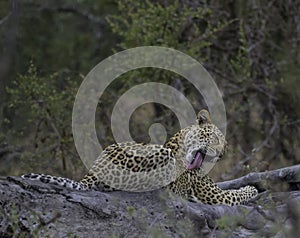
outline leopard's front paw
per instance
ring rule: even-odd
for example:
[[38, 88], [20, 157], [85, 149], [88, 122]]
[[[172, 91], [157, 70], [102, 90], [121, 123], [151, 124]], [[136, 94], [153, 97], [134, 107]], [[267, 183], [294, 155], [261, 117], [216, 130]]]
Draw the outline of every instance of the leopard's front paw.
[[252, 198], [258, 194], [258, 190], [253, 186], [248, 185], [246, 186], [241, 188], [241, 189], [246, 195], [249, 199]]

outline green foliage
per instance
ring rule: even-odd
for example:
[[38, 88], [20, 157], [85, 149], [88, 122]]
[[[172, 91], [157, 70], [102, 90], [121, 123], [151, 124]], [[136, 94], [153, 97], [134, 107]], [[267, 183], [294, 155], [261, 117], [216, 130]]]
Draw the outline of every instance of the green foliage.
[[219, 229], [225, 230], [229, 233], [227, 234], [232, 234], [232, 233], [236, 227], [237, 228], [240, 225], [244, 223], [248, 214], [248, 210], [246, 209], [244, 209], [244, 213], [242, 216], [226, 215], [225, 215], [220, 218], [216, 220], [216, 224]]
[[[20, 26], [18, 42], [19, 43], [18, 54], [19, 59], [17, 66], [18, 72], [26, 72], [29, 62], [33, 60], [38, 68], [50, 73], [66, 69], [71, 71], [87, 73], [91, 67], [98, 63], [102, 59], [111, 54], [111, 44], [114, 42], [111, 31], [104, 26], [100, 25], [97, 21], [90, 20], [84, 14], [93, 14], [105, 17], [105, 15], [115, 12], [115, 5], [113, 1], [105, 0], [96, 2], [84, 0], [74, 2], [72, 1], [50, 2], [46, 4], [41, 0], [34, 1], [26, 0], [22, 2], [22, 7], [25, 9], [20, 17]], [[64, 10], [64, 8], [69, 9], [75, 8], [75, 11]]]
[[247, 83], [249, 80], [251, 69], [251, 65], [249, 59], [248, 51], [249, 47], [245, 34], [243, 27], [244, 27], [242, 20], [241, 22], [240, 20], [239, 37], [240, 45], [239, 45], [237, 54], [231, 59], [231, 64], [234, 71], [237, 75], [237, 83]]
[[225, 19], [213, 19], [210, 7], [190, 7], [178, 1], [170, 1], [166, 4], [163, 4], [150, 1], [139, 1], [127, 0], [125, 1], [118, 1], [118, 6], [119, 14], [107, 17], [107, 19], [112, 29], [112, 31], [121, 37], [122, 41], [119, 45], [122, 49], [126, 49], [134, 47], [152, 45], [169, 47], [180, 50], [197, 59], [204, 60], [203, 50], [211, 46], [212, 42], [223, 29], [231, 23]]
[[127, 209], [129, 216], [133, 217], [136, 212], [136, 211], [135, 207], [131, 206], [128, 206]]
[[[298, 15], [299, 3], [293, 0], [282, 2], [276, 1], [271, 3], [246, 1], [233, 2], [219, 1], [204, 2], [179, 0], [155, 1], [144, 0], [96, 1], [81, 0], [76, 2], [69, 0], [51, 2], [24, 0], [18, 18], [9, 22], [6, 16], [10, 14], [10, 4], [6, 1], [0, 3], [0, 14], [1, 18], [0, 31], [2, 37], [0, 43], [4, 49], [13, 48], [12, 52], [16, 52], [15, 59], [10, 75], [0, 82], [0, 118], [3, 122], [0, 134], [0, 142], [18, 145], [24, 148], [25, 154], [34, 160], [32, 154], [41, 159], [39, 163], [45, 160], [60, 158], [65, 169], [69, 157], [76, 157], [71, 135], [71, 114], [74, 96], [80, 81], [78, 75], [85, 74], [98, 62], [112, 53], [112, 48], [116, 51], [139, 46], [153, 45], [170, 47], [182, 51], [201, 62], [214, 78], [224, 97], [228, 119], [229, 144], [233, 145], [226, 157], [235, 159], [218, 170], [217, 165], [213, 171], [217, 174], [233, 171], [231, 176], [235, 177], [259, 164], [258, 171], [295, 163], [299, 152], [299, 121], [299, 90], [297, 77], [299, 65]], [[102, 120], [96, 125], [102, 146], [114, 142], [110, 128], [110, 117], [115, 103], [122, 94], [135, 85], [145, 82], [161, 82], [179, 89], [188, 99], [197, 111], [205, 106], [205, 101], [197, 91], [187, 81], [176, 74], [157, 69], [139, 69], [124, 74], [112, 83], [104, 93], [100, 101], [96, 117]], [[142, 106], [133, 114], [130, 129], [133, 138], [143, 138], [139, 141], [147, 142], [148, 129], [151, 124], [157, 122], [164, 124], [169, 135], [179, 129], [178, 122], [170, 110], [160, 105], [147, 105]], [[232, 169], [232, 165], [246, 157], [243, 166], [238, 166]], [[18, 30], [15, 35], [10, 33], [15, 22]], [[14, 48], [9, 44], [14, 35], [17, 43]], [[3, 95], [3, 89], [9, 86], [9, 95]], [[29, 64], [34, 61], [37, 69]], [[278, 155], [284, 162], [278, 163]], [[48, 161], [43, 167], [51, 167]], [[52, 161], [51, 166], [58, 163]]]
[[[6, 237], [17, 237], [21, 238], [32, 237], [39, 237], [39, 232], [43, 231], [44, 227], [38, 225], [36, 224], [40, 221], [38, 216], [39, 215], [32, 211], [28, 211], [28, 217], [24, 219], [24, 215], [25, 214], [21, 215], [20, 209], [17, 204], [12, 203], [12, 204], [9, 211], [7, 211], [1, 208], [0, 211], [0, 215], [2, 215], [4, 219], [4, 223], [5, 225], [1, 228], [5, 228], [5, 230], [1, 230], [1, 234], [5, 236]], [[22, 222], [26, 221], [26, 225], [33, 229], [31, 230], [24, 229], [24, 225]]]
[[[54, 158], [61, 158], [63, 165], [63, 169], [66, 170], [66, 158], [68, 158], [70, 153], [74, 154], [74, 149], [71, 130], [71, 120], [72, 108], [76, 93], [79, 85], [79, 81], [65, 75], [60, 75], [58, 72], [48, 76], [39, 76], [36, 67], [31, 63], [27, 75], [19, 75], [13, 83], [14, 87], [6, 88], [11, 98], [9, 108], [15, 110], [15, 115], [23, 115], [22, 120], [26, 119], [22, 128], [16, 128], [15, 134], [19, 137], [28, 140], [27, 143], [34, 145], [31, 149], [32, 154], [28, 155], [39, 158], [43, 157]], [[15, 123], [20, 118], [16, 116], [16, 119], [14, 118], [7, 120], [7, 123]]]
[[36, 67], [32, 64], [31, 64], [26, 75], [20, 75], [13, 83], [13, 87], [7, 88], [7, 92], [12, 96], [9, 107], [16, 107], [25, 108], [24, 112], [29, 112], [30, 116], [29, 121], [38, 120], [45, 118], [52, 118], [60, 129], [66, 119], [70, 119], [70, 115], [63, 112], [67, 109], [70, 109], [75, 97], [74, 97], [79, 83], [67, 77], [63, 79], [64, 83], [60, 78], [59, 74], [55, 73], [46, 77], [39, 76]]
[[[151, 45], [169, 47], [179, 50], [193, 57], [201, 62], [207, 60], [207, 52], [211, 51], [212, 42], [219, 37], [226, 28], [234, 21], [223, 18], [216, 19], [213, 14], [210, 6], [190, 6], [180, 1], [167, 1], [164, 3], [149, 1], [139, 1], [127, 0], [125, 1], [118, 1], [118, 14], [108, 16], [107, 20], [113, 32], [120, 37], [121, 41], [117, 46], [122, 49], [127, 49], [140, 46], [147, 46]], [[119, 96], [130, 88], [140, 83], [151, 82], [155, 82], [164, 83], [180, 89], [184, 95], [188, 98], [195, 108], [199, 108], [204, 100], [188, 81], [174, 73], [164, 70], [149, 68], [145, 68], [128, 72], [120, 77], [112, 84], [110, 88], [117, 96], [116, 98], [112, 97], [112, 92], [105, 98], [105, 102], [112, 102], [107, 104], [111, 109]], [[180, 127], [176, 119], [171, 119], [166, 117], [160, 121], [155, 121], [165, 125], [169, 136], [174, 133]], [[132, 123], [135, 125], [130, 128], [133, 135], [142, 135], [149, 132], [139, 130], [139, 123], [144, 128], [148, 128], [154, 121], [146, 122], [144, 117], [139, 120]], [[155, 105], [156, 114], [163, 115], [168, 115], [171, 113], [168, 108], [165, 108], [159, 105]], [[138, 140], [141, 142], [148, 142], [148, 140]]]
[[230, 231], [233, 224], [235, 226], [237, 225], [237, 221], [236, 217], [228, 216], [222, 216], [221, 218], [216, 220], [216, 225], [217, 225], [219, 229], [224, 230]]

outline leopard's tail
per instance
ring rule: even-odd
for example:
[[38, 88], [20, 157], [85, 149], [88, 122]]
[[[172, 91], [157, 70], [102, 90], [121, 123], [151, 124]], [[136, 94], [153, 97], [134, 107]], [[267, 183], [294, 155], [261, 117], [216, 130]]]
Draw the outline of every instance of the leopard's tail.
[[31, 174], [27, 174], [20, 176], [23, 178], [33, 180], [37, 180], [42, 182], [43, 183], [53, 184], [56, 185], [60, 186], [77, 190], [89, 190], [89, 188], [85, 185], [81, 183], [68, 178], [58, 177], [50, 175], [30, 173]]

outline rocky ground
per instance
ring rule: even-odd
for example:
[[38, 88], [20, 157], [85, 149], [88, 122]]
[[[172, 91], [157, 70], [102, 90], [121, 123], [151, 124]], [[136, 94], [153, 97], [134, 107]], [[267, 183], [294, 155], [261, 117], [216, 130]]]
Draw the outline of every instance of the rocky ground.
[[[163, 190], [139, 193], [132, 193], [120, 191], [107, 193], [97, 191], [79, 192], [16, 177], [0, 177], [0, 237], [119, 237], [248, 237], [252, 236], [259, 237], [297, 237], [300, 233], [300, 207], [299, 174], [300, 165], [264, 173], [254, 173], [236, 180], [224, 182], [219, 184], [221, 188], [232, 188], [249, 182], [259, 187], [260, 193], [256, 199], [245, 205], [231, 207], [225, 206], [214, 206], [189, 202], [181, 199]], [[270, 189], [276, 184], [277, 191]]]

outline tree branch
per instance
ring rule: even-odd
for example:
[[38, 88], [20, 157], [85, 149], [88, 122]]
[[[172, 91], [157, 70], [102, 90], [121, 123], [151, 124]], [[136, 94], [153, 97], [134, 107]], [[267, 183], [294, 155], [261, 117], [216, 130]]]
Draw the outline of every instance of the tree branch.
[[245, 176], [233, 180], [222, 182], [217, 183], [220, 188], [223, 189], [236, 189], [240, 187], [245, 186], [249, 184], [253, 185], [257, 185], [260, 189], [266, 189], [266, 185], [265, 182], [275, 182], [277, 183], [281, 181], [281, 182], [286, 183], [300, 183], [300, 164], [299, 164], [297, 165], [296, 165], [279, 169], [270, 171], [254, 173], [251, 173]]

